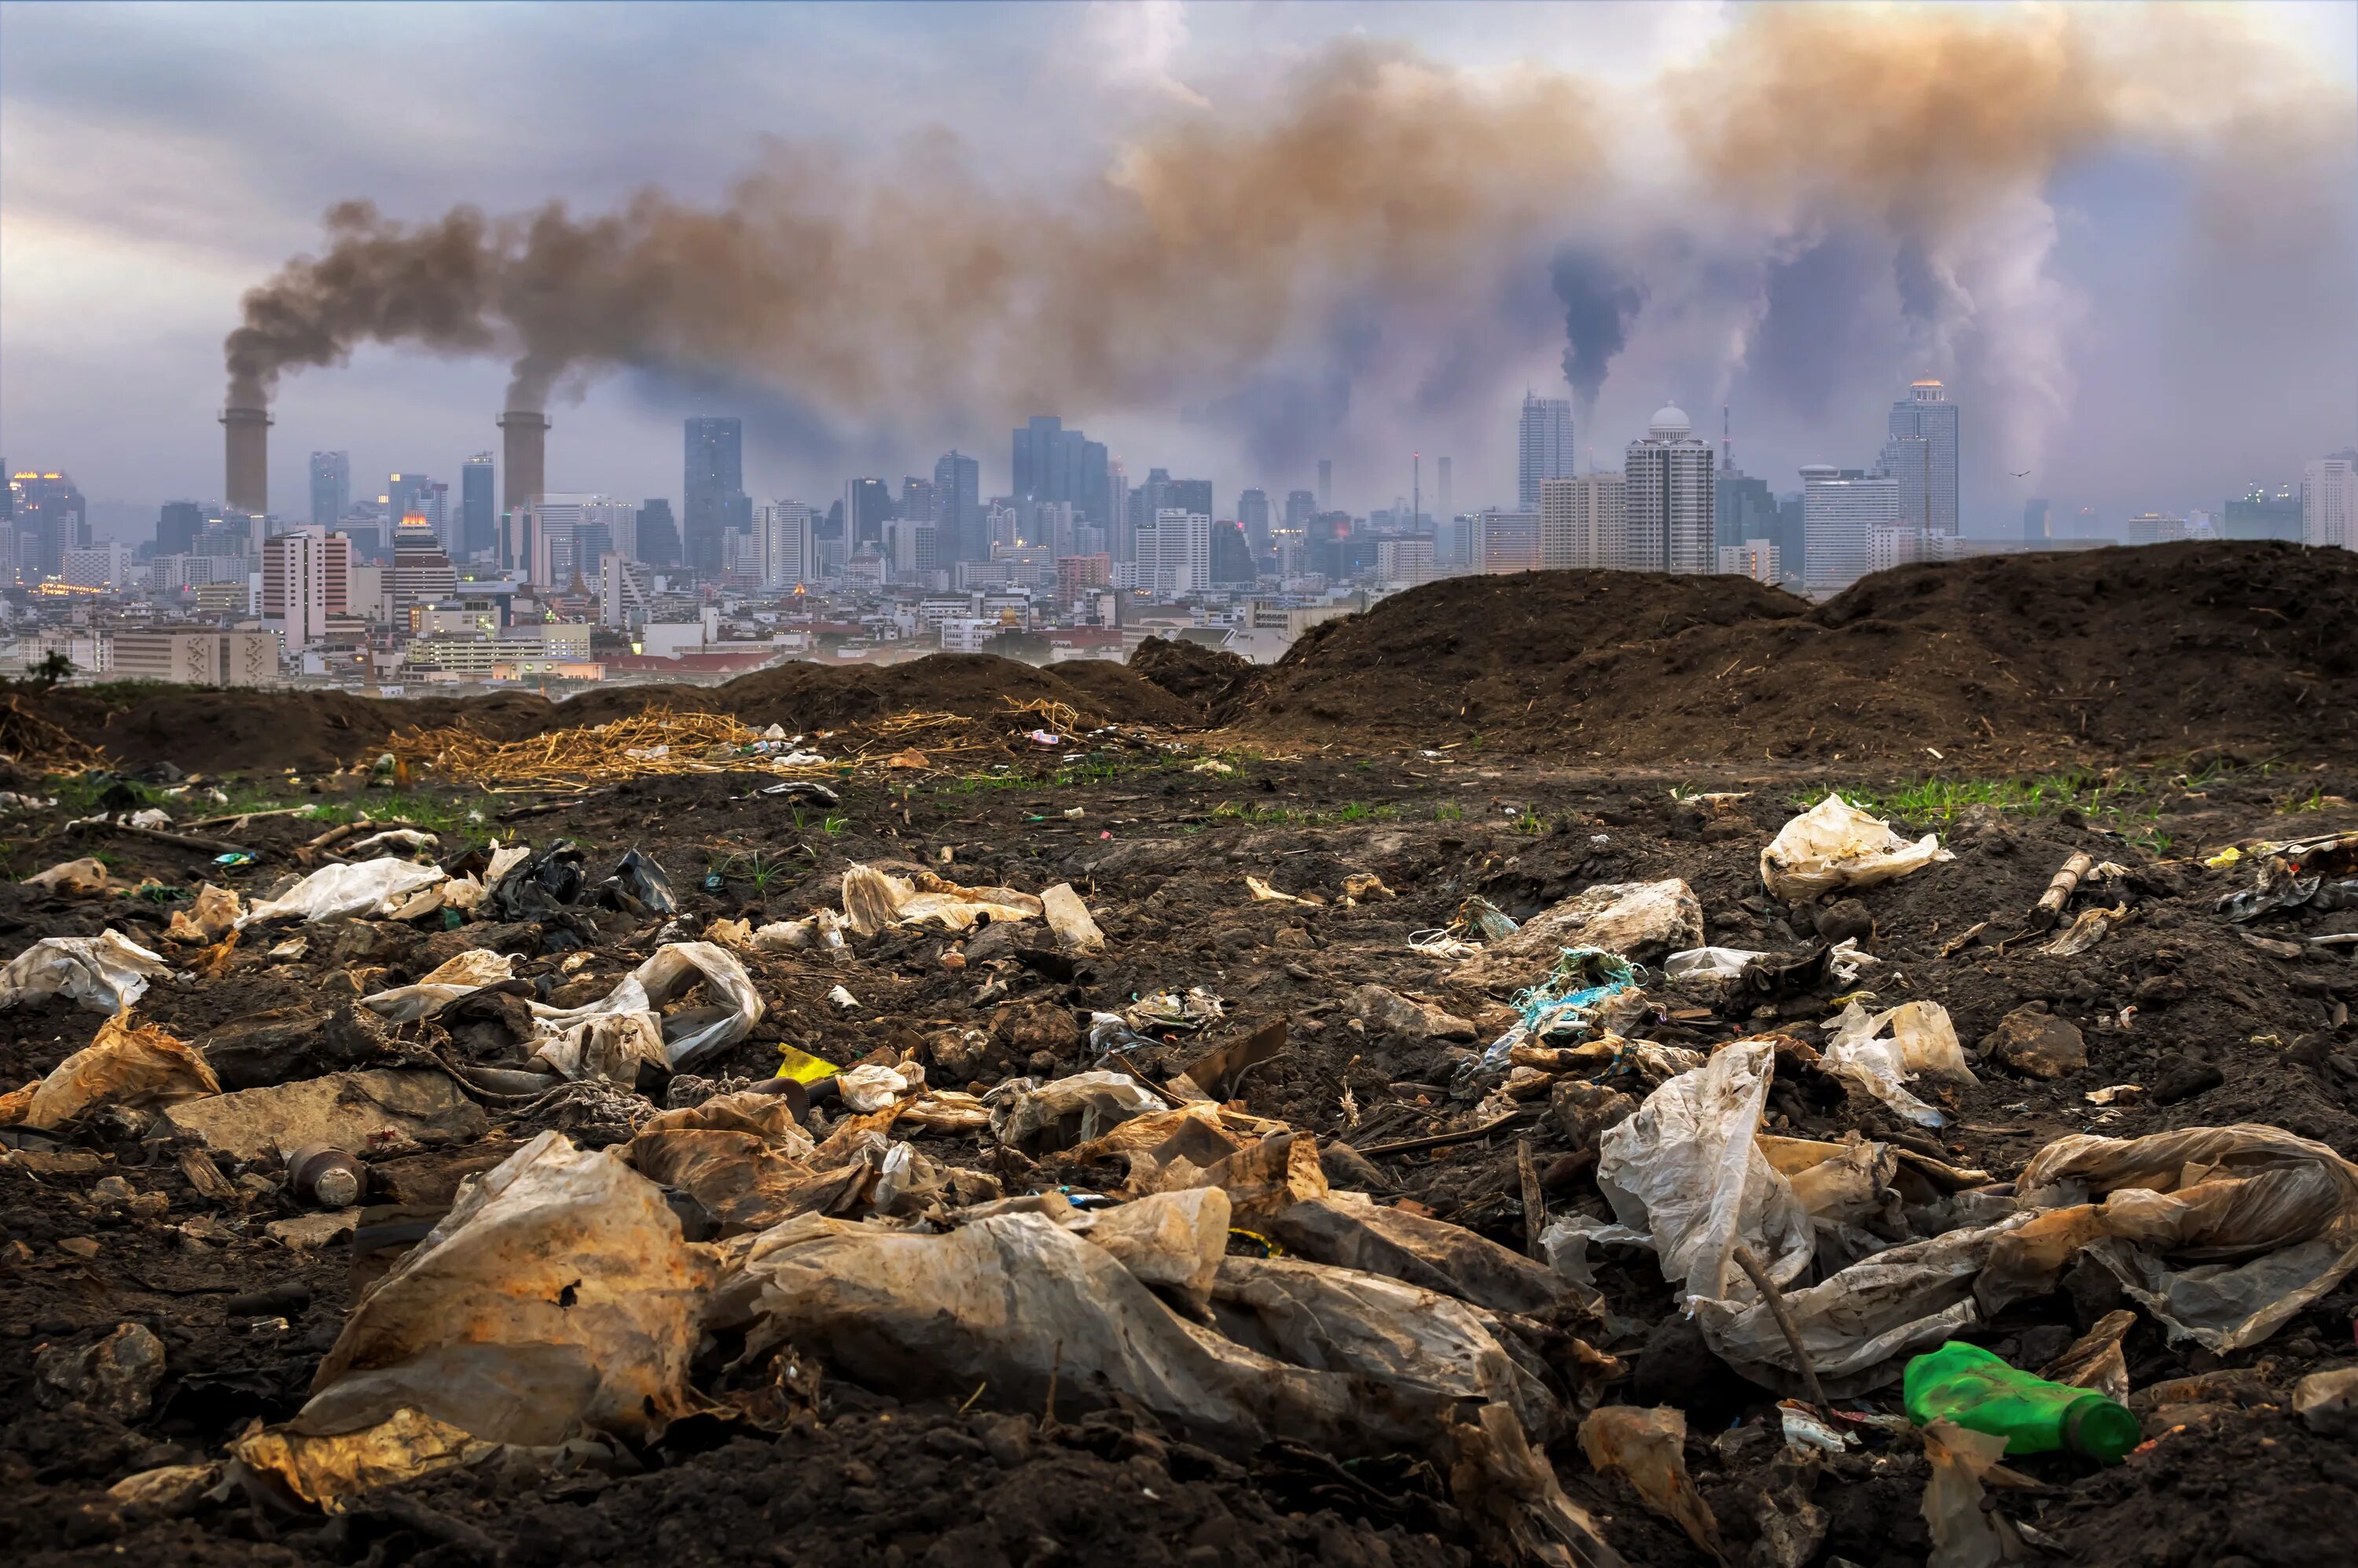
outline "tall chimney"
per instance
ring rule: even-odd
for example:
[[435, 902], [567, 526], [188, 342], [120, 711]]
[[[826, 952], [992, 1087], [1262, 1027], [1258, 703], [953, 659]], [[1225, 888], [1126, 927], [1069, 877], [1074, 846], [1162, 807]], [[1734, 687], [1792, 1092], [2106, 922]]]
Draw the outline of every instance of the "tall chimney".
[[225, 431], [225, 503], [230, 509], [260, 516], [267, 512], [267, 429], [274, 421], [264, 407], [226, 407], [219, 417]]
[[503, 509], [511, 511], [530, 502], [546, 492], [546, 438], [551, 423], [545, 414], [533, 411], [509, 410], [496, 421], [503, 435]]

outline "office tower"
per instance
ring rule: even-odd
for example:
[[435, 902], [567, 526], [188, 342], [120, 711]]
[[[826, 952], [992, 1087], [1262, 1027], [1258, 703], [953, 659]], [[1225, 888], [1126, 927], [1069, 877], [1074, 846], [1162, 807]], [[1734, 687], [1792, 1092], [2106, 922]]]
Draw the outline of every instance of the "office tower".
[[1150, 526], [1141, 530], [1138, 536], [1137, 583], [1162, 600], [1174, 600], [1211, 586], [1211, 520], [1208, 515], [1163, 507], [1156, 513]]
[[884, 543], [884, 524], [895, 514], [890, 488], [881, 478], [857, 478], [847, 485], [845, 510], [847, 554], [857, 554], [864, 546]]
[[2275, 539], [2298, 540], [2301, 537], [2301, 505], [2296, 486], [2281, 485], [2272, 490], [2256, 483], [2243, 496], [2225, 501], [2224, 533], [2228, 539]]
[[1521, 406], [1519, 423], [1519, 509], [1535, 513], [1540, 503], [1540, 486], [1546, 479], [1574, 476], [1578, 472], [1570, 399], [1539, 397], [1527, 392]]
[[422, 513], [404, 516], [394, 533], [394, 588], [391, 597], [395, 621], [397, 625], [412, 624], [411, 610], [451, 596], [456, 590], [456, 574], [448, 557]]
[[668, 499], [655, 498], [644, 501], [636, 514], [638, 558], [646, 564], [657, 567], [675, 567], [680, 562], [680, 541], [677, 526]]
[[[884, 551], [892, 576], [902, 580], [925, 578], [937, 568], [938, 530], [932, 520], [922, 517], [894, 517], [885, 522]], [[1058, 503], [1069, 512], [1070, 503]]]
[[1444, 454], [1437, 459], [1437, 492], [1433, 514], [1437, 518], [1447, 519], [1453, 515], [1452, 509], [1453, 459]]
[[1154, 526], [1155, 514], [1174, 504], [1167, 496], [1172, 482], [1167, 469], [1151, 468], [1144, 482], [1131, 491], [1128, 501], [1130, 523], [1133, 531], [1141, 531]]
[[91, 545], [86, 500], [70, 477], [58, 470], [19, 470], [10, 477], [19, 566], [33, 577], [58, 577], [62, 571], [66, 551]]
[[1544, 480], [1541, 487], [1541, 566], [1552, 569], [1607, 569], [1617, 567], [1625, 533], [1624, 503], [1627, 482], [1624, 475], [1595, 474]]
[[[1927, 379], [1913, 383], [1908, 398], [1891, 405], [1887, 433], [1894, 441], [1919, 438], [1928, 444], [1916, 461], [1925, 491], [1921, 514], [1930, 532], [1954, 535], [1959, 526], [1958, 441], [1958, 406], [1949, 401], [1942, 382]], [[1894, 479], [1909, 465], [1903, 457], [1897, 467], [1886, 467]], [[1904, 524], [1917, 519], [1903, 510], [1898, 520]], [[1908, 497], [1907, 482], [1902, 483], [1902, 500]]]
[[310, 523], [317, 528], [330, 528], [341, 522], [351, 503], [351, 460], [348, 451], [313, 451], [309, 458]]
[[793, 501], [782, 500], [758, 509], [751, 539], [763, 589], [774, 591], [791, 590], [817, 579], [816, 554], [817, 516], [812, 507]]
[[1323, 513], [1332, 510], [1332, 460], [1321, 459], [1318, 463], [1318, 480], [1317, 490], [1318, 510]]
[[327, 535], [319, 528], [299, 528], [264, 540], [261, 616], [266, 629], [278, 633], [287, 651], [298, 650], [322, 639], [327, 632], [328, 603]]
[[184, 555], [191, 553], [204, 524], [204, 509], [196, 502], [178, 501], [165, 503], [161, 507], [157, 532], [157, 554], [161, 555]]
[[1250, 546], [1241, 524], [1232, 521], [1220, 521], [1214, 525], [1209, 539], [1209, 582], [1215, 585], [1250, 585], [1258, 576]]
[[407, 471], [389, 474], [384, 503], [388, 523], [396, 524], [413, 514], [431, 520], [429, 506], [432, 482], [429, 476], [422, 472]]
[[1127, 562], [1134, 560], [1134, 532], [1131, 526], [1130, 506], [1130, 486], [1126, 469], [1119, 460], [1111, 460], [1109, 465], [1107, 532], [1109, 555], [1113, 561]]
[[1313, 492], [1306, 490], [1295, 490], [1288, 492], [1285, 504], [1284, 524], [1288, 529], [1299, 532], [1305, 531], [1319, 509]]
[[1089, 521], [1105, 527], [1112, 522], [1109, 455], [1104, 443], [1089, 441], [1082, 431], [1064, 429], [1060, 417], [1038, 416], [1012, 433], [1011, 495], [1013, 499], [1070, 503]]
[[1239, 494], [1237, 520], [1243, 531], [1251, 554], [1256, 559], [1268, 556], [1270, 549], [1271, 516], [1269, 499], [1265, 491], [1249, 488]]
[[531, 504], [510, 511], [507, 520], [508, 543], [502, 553], [502, 568], [523, 571], [530, 582], [551, 591], [568, 591], [579, 579], [585, 586], [605, 553], [629, 553], [622, 547], [636, 541], [638, 509], [628, 503], [590, 493], [545, 492]]
[[2358, 549], [2358, 465], [2345, 455], [2311, 461], [2306, 467], [2301, 486], [2302, 539], [2309, 546]]
[[1716, 503], [1713, 454], [1709, 443], [1694, 437], [1687, 415], [1668, 404], [1652, 416], [1647, 436], [1629, 444], [1625, 457], [1624, 535], [1622, 568], [1708, 575], [1716, 569]]
[[2023, 514], [2023, 536], [2026, 542], [2045, 542], [2050, 538], [2050, 505], [2047, 498], [2031, 498], [2026, 502]]
[[1896, 525], [1927, 535], [1936, 532], [1932, 524], [1933, 482], [1931, 456], [1932, 441], [1922, 436], [1889, 436], [1881, 449], [1876, 472], [1894, 480], [1898, 494]]
[[1776, 537], [1778, 530], [1778, 503], [1766, 481], [1747, 475], [1724, 464], [1714, 476], [1714, 542], [1721, 548], [1737, 546], [1749, 539]]
[[1167, 482], [1159, 509], [1174, 509], [1211, 516], [1215, 515], [1212, 481], [1208, 480], [1174, 480]]
[[1485, 574], [1509, 574], [1541, 569], [1543, 564], [1543, 520], [1538, 510], [1514, 511], [1487, 509], [1476, 515], [1472, 549], [1475, 566]]
[[904, 476], [896, 515], [903, 519], [923, 522], [938, 526], [940, 521], [938, 509], [939, 502], [937, 490], [931, 481], [913, 476]]
[[721, 572], [721, 535], [750, 522], [750, 504], [743, 492], [741, 450], [742, 438], [741, 419], [732, 416], [694, 416], [684, 421], [684, 484], [681, 525], [686, 566], [698, 576], [717, 578]]
[[462, 467], [460, 520], [458, 540], [461, 555], [470, 559], [483, 559], [495, 546], [497, 539], [497, 510], [493, 453], [485, 451], [469, 458]]
[[936, 461], [933, 482], [938, 508], [937, 516], [946, 555], [953, 561], [977, 561], [989, 559], [989, 546], [985, 532], [985, 517], [979, 495], [979, 461], [952, 449]]
[[1825, 465], [1802, 468], [1805, 557], [1802, 575], [1809, 593], [1824, 596], [1846, 588], [1871, 570], [1871, 548], [1877, 529], [1891, 527], [1897, 518], [1899, 501], [1898, 484], [1893, 478]]

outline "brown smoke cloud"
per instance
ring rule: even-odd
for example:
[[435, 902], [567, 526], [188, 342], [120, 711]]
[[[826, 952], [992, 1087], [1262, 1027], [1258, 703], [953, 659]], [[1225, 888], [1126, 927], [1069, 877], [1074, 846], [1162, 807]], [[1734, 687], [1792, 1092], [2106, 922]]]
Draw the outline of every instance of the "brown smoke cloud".
[[2282, 61], [2252, 67], [2253, 39], [2233, 14], [2147, 10], [1998, 12], [1811, 6], [1754, 9], [1699, 63], [1666, 75], [1643, 100], [1670, 127], [1669, 157], [1617, 157], [1623, 109], [1574, 76], [1535, 69], [1477, 76], [1366, 44], [1338, 47], [1305, 69], [1272, 115], [1190, 112], [1130, 149], [1099, 181], [1060, 200], [990, 189], [941, 133], [880, 175], [784, 147], [708, 211], [650, 190], [612, 213], [578, 217], [560, 205], [495, 221], [462, 208], [430, 224], [404, 225], [354, 202], [329, 214], [327, 248], [250, 292], [228, 345], [233, 402], [265, 396], [287, 369], [340, 363], [361, 342], [409, 342], [451, 353], [503, 352], [514, 362], [510, 407], [539, 408], [560, 385], [613, 365], [729, 373], [840, 415], [1011, 413], [1032, 406], [1168, 406], [1221, 395], [1286, 351], [1315, 353], [1322, 319], [1338, 305], [1471, 297], [1507, 264], [1545, 266], [1551, 247], [1610, 214], [1624, 231], [1734, 215], [1770, 237], [1863, 215], [1923, 249], [1942, 342], [1971, 330], [2014, 334], [2021, 381], [2051, 403], [2058, 315], [2033, 266], [2001, 266], [1999, 252], [2049, 243], [2051, 212], [2022, 204], [2067, 159], [2113, 143], [2206, 135], [2288, 93]]

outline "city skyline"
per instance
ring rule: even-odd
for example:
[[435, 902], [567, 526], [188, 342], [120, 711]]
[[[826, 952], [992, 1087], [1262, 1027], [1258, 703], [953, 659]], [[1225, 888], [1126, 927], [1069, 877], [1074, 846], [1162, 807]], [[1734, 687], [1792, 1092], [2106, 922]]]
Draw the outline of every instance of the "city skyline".
[[[684, 502], [663, 462], [664, 428], [702, 411], [742, 418], [746, 494], [820, 498], [857, 473], [917, 473], [947, 449], [984, 454], [983, 490], [1008, 426], [1044, 412], [1083, 428], [1130, 468], [1212, 474], [1222, 494], [1305, 486], [1317, 457], [1335, 460], [1339, 503], [1364, 512], [1407, 492], [1410, 452], [1453, 453], [1459, 509], [1508, 501], [1516, 455], [1495, 410], [1512, 388], [1577, 398], [1582, 466], [1606, 467], [1661, 403], [1735, 405], [1738, 465], [1790, 490], [1803, 464], [1875, 462], [1894, 389], [1931, 375], [1962, 388], [1976, 407], [1959, 454], [1967, 534], [2007, 535], [2032, 493], [2116, 516], [2208, 505], [2252, 482], [2289, 483], [2309, 455], [2346, 446], [2358, 421], [2358, 380], [2329, 348], [2346, 341], [2347, 279], [2353, 214], [2260, 179], [2240, 192], [2269, 242], [2203, 237], [2238, 149], [2201, 124], [2187, 131], [2115, 126], [2015, 183], [1940, 256], [1896, 243], [1887, 225], [1835, 214], [1809, 243], [1725, 298], [1703, 284], [1634, 193], [1608, 207], [1612, 265], [1469, 279], [1426, 309], [1381, 292], [1354, 307], [1304, 297], [1293, 324], [1317, 328], [1307, 359], [1246, 361], [1154, 406], [1079, 391], [945, 420], [892, 406], [853, 418], [694, 362], [602, 370], [549, 404], [551, 485]], [[254, 124], [197, 125], [157, 104], [126, 105], [122, 85], [186, 79], [259, 25], [237, 6], [173, 17], [103, 67], [86, 11], [14, 6], [0, 86], [0, 203], [12, 287], [0, 301], [0, 447], [12, 460], [76, 471], [102, 514], [218, 489], [219, 341], [241, 292], [319, 242], [319, 211], [357, 194], [411, 222], [465, 200], [504, 212], [557, 197], [594, 212], [651, 180], [708, 203], [773, 129], [763, 98], [696, 111], [697, 157], [671, 126], [609, 159], [611, 135], [568, 117], [564, 155], [524, 146], [492, 177], [461, 170], [458, 133], [494, 135], [517, 106], [468, 110], [400, 168], [385, 127], [356, 124], [308, 90], [303, 65], [384, 26], [365, 12], [294, 22], [254, 70]], [[801, 14], [811, 48], [847, 70], [811, 100], [807, 124], [871, 173], [887, 138], [849, 92], [892, 48], [919, 79], [994, 95], [1010, 71], [1068, 92], [1056, 117], [1076, 134], [1048, 149], [1041, 114], [951, 121], [969, 163], [1024, 148], [1036, 181], [1102, 178], [1102, 160], [1212, 106], [1281, 105], [1345, 46], [1341, 26], [1314, 11], [1162, 8], [1162, 31], [1140, 34], [1131, 10], [1012, 6], [914, 16], [816, 8]], [[441, 476], [492, 441], [506, 365], [363, 344], [348, 365], [287, 374], [270, 412], [273, 510], [295, 516], [309, 450], [349, 450], [358, 474], [418, 462]], [[1484, 12], [1490, 39], [1464, 14], [1411, 6], [1378, 11], [1368, 27], [1452, 92], [1494, 82], [1510, 60], [1553, 71], [1587, 59], [1595, 92], [1660, 92], [1667, 73], [1762, 56], [1746, 8]], [[2025, 372], [1990, 359], [1996, 325], [1909, 308], [1968, 285], [1975, 247], [2014, 248], [2062, 326], [2014, 344], [2066, 351], [2040, 438], [2049, 456], [2018, 481], [1994, 444], [2020, 423]], [[2247, 7], [2244, 39], [2285, 75], [2319, 73], [2321, 124], [2338, 130], [2350, 103], [2346, 11]], [[171, 157], [216, 158], [233, 176], [201, 211], [141, 186], [139, 202], [75, 175], [135, 131]], [[516, 50], [590, 63], [630, 48], [643, 25], [617, 17], [562, 41], [505, 14], [471, 24]], [[308, 113], [324, 139], [317, 160], [265, 157], [258, 137]], [[1756, 316], [1735, 364], [1695, 352], [1745, 300]], [[738, 47], [777, 38], [778, 19], [753, 12], [715, 21]], [[105, 313], [88, 308], [90, 277], [124, 279]], [[1584, 287], [1606, 303], [1607, 322], [1581, 319]], [[423, 16], [412, 25], [430, 43], [451, 23]], [[1603, 368], [1596, 395], [1565, 383]], [[2177, 319], [2215, 342], [2172, 340]]]

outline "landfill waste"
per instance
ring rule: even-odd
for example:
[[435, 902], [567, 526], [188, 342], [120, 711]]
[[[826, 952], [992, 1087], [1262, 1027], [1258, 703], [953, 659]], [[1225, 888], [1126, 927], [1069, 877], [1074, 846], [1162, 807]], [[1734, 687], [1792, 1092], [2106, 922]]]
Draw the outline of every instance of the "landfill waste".
[[0, 969], [0, 1010], [41, 1001], [60, 994], [85, 1007], [114, 1014], [140, 1000], [153, 980], [169, 976], [171, 968], [158, 956], [115, 931], [108, 930], [92, 936], [45, 937], [33, 943]]
[[281, 1162], [297, 1151], [316, 1145], [336, 1145], [373, 1155], [414, 1152], [417, 1147], [473, 1141], [489, 1130], [487, 1114], [445, 1071], [373, 1069], [335, 1074], [178, 1101], [164, 1108], [161, 1120], [176, 1134], [236, 1160]]
[[91, 1044], [70, 1056], [38, 1081], [0, 1098], [0, 1125], [17, 1125], [38, 1130], [58, 1129], [99, 1107], [116, 1106], [146, 1110], [220, 1093], [221, 1084], [201, 1054], [158, 1028], [138, 1025], [127, 1011], [109, 1017], [100, 1026]]
[[1629, 1481], [1650, 1509], [1677, 1524], [1698, 1548], [1716, 1559], [1725, 1557], [1718, 1523], [1688, 1473], [1682, 1451], [1687, 1433], [1686, 1413], [1674, 1408], [1640, 1409], [1618, 1404], [1601, 1408], [1590, 1414], [1579, 1432], [1583, 1451], [1595, 1469], [1620, 1474]]
[[[743, 1039], [766, 1009], [742, 964], [723, 947], [709, 942], [666, 942], [601, 1000], [569, 1009], [536, 1002], [530, 1005], [539, 1035], [532, 1060], [568, 1079], [597, 1077], [630, 1084], [643, 1065], [667, 1071], [683, 1070]], [[665, 1012], [666, 1006], [700, 988], [708, 999], [707, 1006]]]
[[413, 918], [440, 906], [429, 894], [450, 879], [438, 866], [388, 857], [330, 866], [308, 874], [281, 894], [252, 903], [238, 922], [239, 926], [287, 919], [300, 919], [310, 923], [353, 918]]
[[669, 881], [660, 866], [635, 849], [626, 852], [603, 887], [620, 908], [638, 915], [668, 916], [677, 912], [677, 903]]
[[1041, 896], [1043, 913], [1063, 952], [1075, 955], [1093, 955], [1103, 951], [1106, 938], [1077, 892], [1067, 883], [1058, 883], [1044, 890]]
[[1044, 911], [1042, 899], [1004, 888], [961, 886], [924, 871], [906, 879], [863, 865], [853, 865], [842, 874], [842, 900], [845, 923], [856, 935], [867, 937], [896, 923], [936, 924], [952, 931], [965, 931], [979, 922], [1042, 919]]
[[2022, 1562], [2028, 1556], [2017, 1529], [1990, 1503], [1983, 1482], [2006, 1448], [2005, 1437], [1968, 1430], [1948, 1421], [1935, 1421], [1923, 1429], [1924, 1450], [1931, 1470], [1920, 1508], [1932, 1543], [1926, 1568], [1996, 1568], [1997, 1564]]
[[2217, 908], [2231, 922], [2244, 923], [2272, 912], [2309, 908], [2323, 912], [2358, 907], [2358, 832], [2339, 832], [2294, 840], [2264, 843], [2212, 860], [2212, 866], [2231, 865], [2243, 859], [2255, 860], [2252, 886], [2219, 899]]
[[202, 882], [189, 908], [174, 911], [165, 933], [167, 940], [210, 945], [218, 942], [237, 927], [244, 906], [237, 891]]
[[1759, 853], [1759, 875], [1770, 894], [1793, 901], [1812, 899], [1837, 889], [1871, 887], [1955, 858], [1932, 833], [1910, 843], [1883, 820], [1849, 805], [1838, 793], [1831, 793], [1816, 806], [1790, 820]]
[[1460, 983], [1485, 989], [1520, 989], [1550, 974], [1565, 949], [1586, 949], [1613, 955], [1630, 964], [1658, 963], [1672, 952], [1702, 946], [1704, 934], [1700, 904], [1684, 881], [1671, 879], [1643, 883], [1601, 883], [1551, 907], [1507, 935], [1492, 940], [1457, 972]]
[[1947, 1118], [1904, 1087], [1908, 1080], [1921, 1076], [1970, 1085], [1975, 1083], [1946, 1010], [1934, 1001], [1915, 1001], [1870, 1016], [1853, 1000], [1835, 1022], [1834, 1033], [1821, 1054], [1820, 1065], [1828, 1073], [1854, 1084], [1909, 1120], [1928, 1128], [1944, 1127]]
[[24, 880], [24, 886], [39, 888], [62, 897], [83, 897], [104, 896], [115, 891], [115, 883], [104, 864], [96, 859], [83, 858], [59, 863]]
[[289, 1187], [299, 1201], [329, 1208], [346, 1208], [358, 1201], [366, 1185], [365, 1171], [359, 1162], [346, 1151], [325, 1145], [311, 1145], [290, 1153], [287, 1162]]
[[1516, 1020], [1486, 1051], [1481, 1065], [1494, 1069], [1505, 1065], [1515, 1047], [1556, 1039], [1579, 1039], [1591, 1034], [1617, 1032], [1615, 1025], [1632, 1022], [1645, 1005], [1637, 968], [1618, 956], [1599, 948], [1563, 948], [1545, 979], [1513, 997]]
[[2117, 1463], [2142, 1440], [2138, 1419], [2124, 1404], [2085, 1389], [2053, 1383], [2017, 1369], [1982, 1346], [1955, 1340], [1911, 1359], [1905, 1369], [1903, 1396], [1907, 1413], [1920, 1427], [1941, 1420], [1972, 1432], [2002, 1437], [2007, 1455], [2066, 1450], [2107, 1464]]

